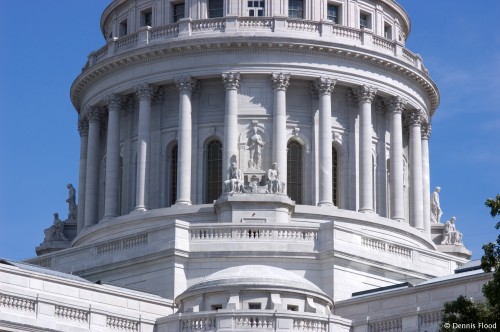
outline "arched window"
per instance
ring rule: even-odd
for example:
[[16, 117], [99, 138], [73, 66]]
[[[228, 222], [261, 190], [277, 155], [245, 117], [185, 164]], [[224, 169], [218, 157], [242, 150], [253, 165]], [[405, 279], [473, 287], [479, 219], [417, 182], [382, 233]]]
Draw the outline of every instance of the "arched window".
[[169, 184], [168, 189], [169, 187], [169, 193], [168, 197], [170, 205], [170, 206], [175, 204], [177, 197], [177, 176], [178, 154], [178, 146], [177, 144], [171, 149], [169, 159]]
[[338, 157], [338, 153], [336, 148], [332, 146], [332, 197], [334, 205], [338, 207], [339, 199], [338, 200], [339, 186], [339, 178]]
[[287, 192], [288, 196], [298, 204], [302, 204], [302, 197], [303, 175], [303, 164], [302, 147], [300, 143], [294, 140], [290, 140], [287, 146]]
[[207, 145], [206, 162], [206, 188], [205, 203], [211, 203], [215, 200], [218, 199], [222, 192], [222, 146], [221, 142], [217, 140], [213, 140]]

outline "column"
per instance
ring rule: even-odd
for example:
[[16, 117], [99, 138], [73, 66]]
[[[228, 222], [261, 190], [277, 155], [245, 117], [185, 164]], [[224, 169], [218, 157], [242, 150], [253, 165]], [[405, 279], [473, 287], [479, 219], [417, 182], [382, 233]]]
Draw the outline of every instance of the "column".
[[431, 132], [431, 125], [428, 123], [423, 123], [421, 130], [422, 159], [423, 197], [423, 209], [424, 229], [426, 234], [430, 235], [431, 231], [431, 220], [430, 211], [431, 207], [430, 196], [430, 181], [429, 146], [429, 139]]
[[422, 166], [422, 155], [421, 132], [421, 119], [420, 110], [411, 110], [408, 117], [409, 122], [410, 140], [409, 144], [410, 156], [410, 215], [410, 219], [412, 226], [419, 230], [423, 231], [424, 227], [423, 222], [423, 189]]
[[89, 123], [87, 119], [83, 118], [78, 121], [78, 129], [80, 136], [80, 155], [79, 174], [78, 195], [77, 230], [77, 234], [82, 230], [84, 226], [85, 204], [85, 192], [86, 172], [87, 164], [88, 142]]
[[122, 108], [122, 96], [117, 94], [112, 94], [106, 97], [105, 101], [108, 107], [108, 121], [107, 138], [106, 161], [105, 186], [105, 198], [104, 219], [107, 219], [115, 217], [119, 215], [118, 206], [119, 208], [120, 170], [120, 112]]
[[136, 93], [139, 100], [139, 112], [138, 135], [137, 160], [136, 187], [136, 202], [135, 211], [146, 211], [147, 209], [146, 195], [147, 187], [147, 178], [150, 143], [151, 119], [151, 106], [154, 89], [150, 84], [144, 84], [136, 87]]
[[100, 135], [102, 115], [101, 110], [97, 107], [91, 107], [86, 111], [86, 116], [89, 123], [88, 134], [88, 139], [87, 160], [85, 186], [84, 228], [88, 228], [97, 223], [98, 218], [97, 213], [99, 192], [98, 191], [99, 171], [100, 162], [99, 158], [100, 148]]
[[192, 110], [191, 99], [193, 89], [195, 89], [197, 85], [197, 81], [188, 76], [176, 79], [176, 84], [179, 91], [179, 114], [178, 137], [178, 151], [177, 196], [177, 200], [175, 204], [184, 205], [191, 205], [191, 165], [192, 143], [192, 119], [191, 114]]
[[286, 90], [289, 85], [290, 74], [277, 73], [279, 74], [272, 74], [272, 83], [274, 91], [274, 103], [273, 126], [274, 127], [273, 134], [273, 159], [272, 163], [276, 162], [279, 170], [279, 179], [284, 185], [283, 191], [286, 193], [287, 172], [287, 147], [286, 124]]
[[[226, 91], [225, 104], [225, 113], [223, 153], [223, 180], [226, 176], [228, 174], [230, 165], [234, 162], [240, 163], [237, 159], [238, 153], [238, 92], [240, 77], [239, 73], [230, 72], [222, 74], [223, 83]], [[223, 185], [224, 187], [224, 180]]]
[[390, 138], [391, 138], [390, 147], [390, 217], [394, 220], [402, 222], [405, 218], [404, 207], [404, 170], [402, 124], [402, 113], [404, 105], [401, 97], [392, 97], [389, 104], [389, 110], [391, 118], [391, 127]]
[[321, 77], [313, 83], [319, 97], [319, 160], [319, 200], [318, 205], [322, 206], [323, 205], [333, 206], [332, 177], [332, 137], [331, 114], [332, 110], [331, 105], [331, 95], [337, 81], [327, 77]]
[[359, 104], [360, 124], [359, 168], [360, 186], [360, 197], [359, 201], [360, 203], [359, 212], [374, 212], [373, 207], [373, 171], [372, 148], [372, 127], [371, 110], [372, 102], [376, 94], [377, 90], [374, 88], [365, 85], [359, 87], [356, 91], [356, 96]]

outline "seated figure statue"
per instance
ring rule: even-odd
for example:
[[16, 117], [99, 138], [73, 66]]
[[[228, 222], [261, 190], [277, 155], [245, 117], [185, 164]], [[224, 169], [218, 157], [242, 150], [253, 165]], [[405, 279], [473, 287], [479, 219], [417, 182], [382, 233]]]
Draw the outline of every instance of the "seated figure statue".
[[54, 213], [54, 218], [53, 225], [48, 228], [44, 230], [45, 237], [44, 241], [46, 242], [51, 241], [69, 241], [66, 237], [63, 232], [64, 226], [63, 222], [59, 219], [59, 217], [58, 213]]
[[447, 244], [462, 245], [462, 237], [463, 237], [462, 233], [457, 230], [455, 225], [456, 217], [452, 217], [450, 220], [446, 221], [445, 225], [443, 229], [443, 239], [441, 243], [442, 244]]
[[242, 171], [237, 167], [237, 163], [233, 162], [229, 171], [229, 180], [225, 181], [226, 187], [226, 192], [233, 193], [239, 193], [243, 192], [244, 179]]

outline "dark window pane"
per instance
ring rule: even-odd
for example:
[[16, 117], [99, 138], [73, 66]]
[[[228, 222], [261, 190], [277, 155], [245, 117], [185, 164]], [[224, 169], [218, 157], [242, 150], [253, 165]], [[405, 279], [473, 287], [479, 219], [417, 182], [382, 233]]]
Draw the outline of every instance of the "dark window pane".
[[303, 173], [303, 169], [302, 146], [298, 142], [294, 141], [290, 141], [288, 144], [287, 159], [287, 192], [288, 196], [298, 204], [302, 204], [302, 193]]
[[175, 204], [177, 197], [177, 173], [178, 151], [178, 147], [177, 145], [172, 149], [170, 159], [170, 205], [171, 205]]
[[209, 0], [208, 7], [208, 16], [209, 18], [213, 18], [222, 17], [223, 15], [223, 0]]
[[332, 194], [333, 202], [335, 206], [338, 206], [338, 180], [339, 176], [338, 171], [338, 154], [336, 149], [332, 147], [332, 189], [333, 193]]
[[206, 196], [205, 203], [211, 203], [215, 200], [219, 198], [222, 192], [222, 144], [218, 141], [213, 141], [208, 144], [207, 148], [206, 169]]

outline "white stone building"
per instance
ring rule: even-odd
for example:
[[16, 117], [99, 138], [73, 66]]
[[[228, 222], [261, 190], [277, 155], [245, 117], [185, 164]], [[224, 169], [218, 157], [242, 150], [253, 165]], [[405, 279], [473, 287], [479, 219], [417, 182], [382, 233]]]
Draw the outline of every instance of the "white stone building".
[[[453, 240], [442, 238], [444, 224], [431, 222], [429, 143], [431, 117], [439, 105], [439, 92], [418, 55], [404, 47], [410, 31], [410, 19], [402, 7], [394, 0], [263, 0], [113, 0], [103, 13], [100, 24], [106, 45], [89, 55], [89, 60], [71, 87], [71, 98], [79, 116], [78, 129], [81, 137], [77, 219], [64, 221], [63, 237], [52, 227], [30, 263], [119, 288], [107, 315], [93, 306], [94, 297], [81, 294], [109, 292], [80, 280], [68, 286], [71, 291], [58, 298], [36, 280], [49, 277], [51, 283], [64, 282], [54, 277], [26, 276], [25, 285], [13, 283], [11, 263], [0, 271], [3, 298], [29, 300], [32, 319], [23, 324], [12, 318], [5, 319], [14, 331], [40, 327], [65, 331], [126, 329], [132, 331], [240, 331], [247, 330], [282, 331], [420, 331], [436, 329], [442, 304], [462, 293], [480, 298], [480, 286], [490, 275], [471, 272], [441, 280], [467, 262], [471, 254], [461, 243], [461, 232], [453, 233]], [[57, 324], [58, 301], [87, 318], [78, 328], [68, 323]], [[38, 308], [56, 320], [47, 325], [47, 317], [38, 318]], [[436, 288], [447, 289], [442, 297], [429, 295]], [[125, 305], [128, 310], [111, 309], [114, 300]], [[141, 300], [150, 303], [152, 309], [142, 314]], [[52, 299], [49, 306], [39, 300], [39, 292]], [[11, 311], [8, 317], [16, 317], [17, 306], [3, 306]], [[361, 294], [382, 287], [384, 293]]]

